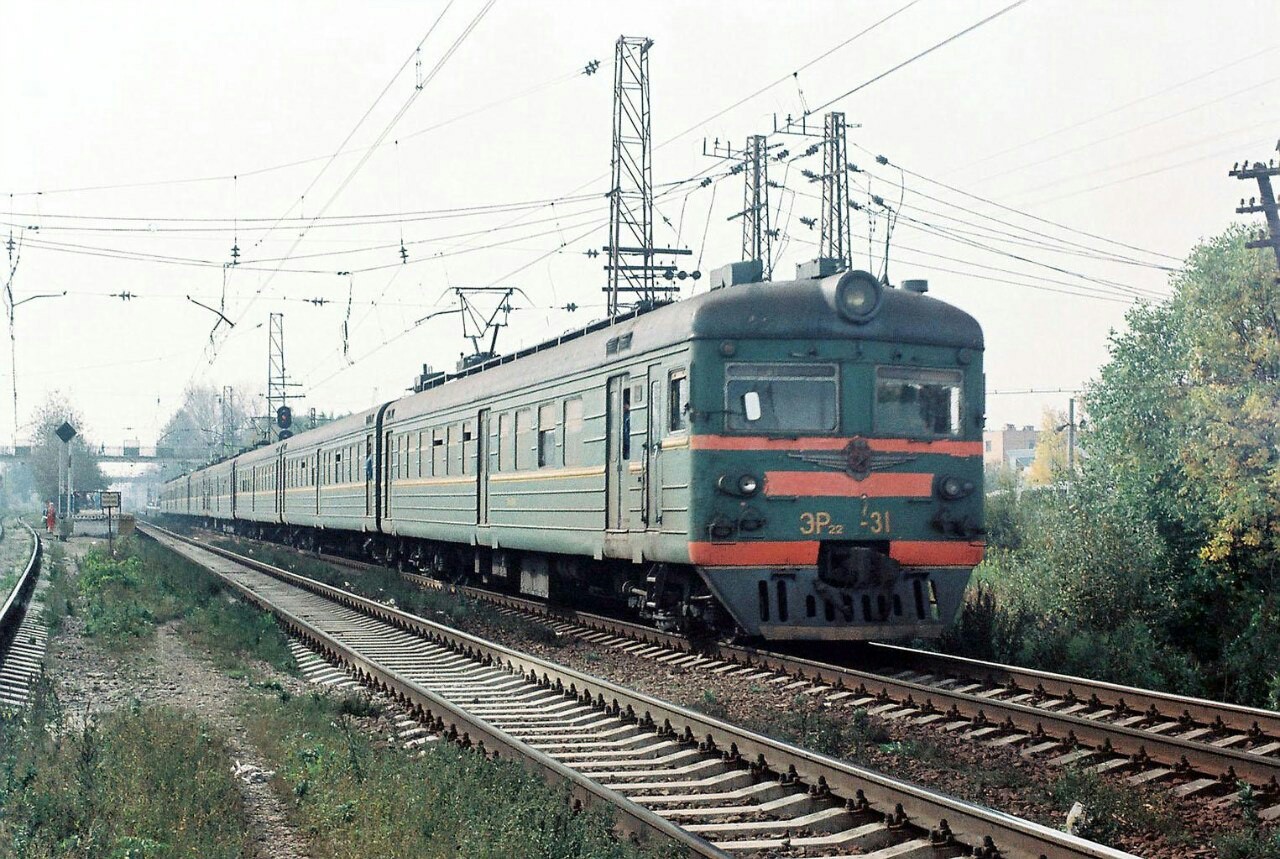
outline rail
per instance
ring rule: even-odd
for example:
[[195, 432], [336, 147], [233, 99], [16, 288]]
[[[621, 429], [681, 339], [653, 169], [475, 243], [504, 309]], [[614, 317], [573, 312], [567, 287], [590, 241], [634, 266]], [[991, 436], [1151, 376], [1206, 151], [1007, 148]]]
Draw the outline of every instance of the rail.
[[[444, 626], [375, 601], [238, 554], [149, 526], [140, 526], [143, 533], [154, 538], [198, 546], [202, 550], [293, 585], [488, 664], [495, 664], [536, 681], [543, 687], [573, 695], [581, 702], [597, 702], [609, 716], [623, 714], [636, 724], [662, 725], [661, 734], [743, 764], [754, 761], [754, 771], [779, 776], [785, 783], [807, 785], [813, 794], [843, 798], [850, 809], [874, 811], [895, 825], [921, 828], [940, 847], [959, 842], [979, 856], [1022, 857], [1062, 856], [1119, 859], [1130, 855], [1021, 819], [951, 797], [782, 742]], [[510, 749], [557, 779], [568, 779], [574, 788], [622, 810], [632, 827], [645, 831], [660, 831], [691, 847], [703, 841], [640, 806], [567, 769], [460, 708], [353, 652], [300, 617], [286, 616], [243, 587], [239, 591], [275, 613], [288, 626], [334, 656], [339, 655], [367, 679], [434, 713], [441, 713], [485, 739], [486, 748]], [[698, 855], [719, 855], [702, 848]]]
[[0, 608], [0, 662], [8, 650], [19, 627], [39, 575], [42, 555], [42, 543], [35, 531], [23, 521], [22, 525], [31, 536], [33, 543], [32, 552], [23, 572]]
[[[1038, 742], [1055, 736], [1067, 747], [1090, 746], [1100, 755], [1128, 758], [1133, 766], [1144, 767], [1156, 777], [1197, 771], [1233, 788], [1240, 779], [1271, 794], [1280, 793], [1280, 713], [1082, 678], [890, 645], [872, 644], [870, 652], [884, 655], [891, 664], [882, 670], [862, 670], [741, 645], [707, 642], [700, 647], [683, 636], [615, 618], [551, 606], [546, 603], [474, 587], [447, 584], [420, 574], [404, 573], [405, 578], [426, 587], [452, 592], [544, 617], [553, 618], [677, 650], [703, 653], [726, 661], [754, 666], [916, 707], [923, 716], [935, 712]], [[956, 681], [949, 685], [921, 682], [930, 673]], [[1031, 702], [1060, 704], [1063, 711], [1056, 711]], [[1253, 743], [1252, 750], [1230, 748], [1230, 744]], [[1127, 724], [1117, 724], [1098, 717], [1104, 713]], [[364, 563], [321, 556], [350, 566]], [[1205, 779], [1196, 788], [1211, 787]]]

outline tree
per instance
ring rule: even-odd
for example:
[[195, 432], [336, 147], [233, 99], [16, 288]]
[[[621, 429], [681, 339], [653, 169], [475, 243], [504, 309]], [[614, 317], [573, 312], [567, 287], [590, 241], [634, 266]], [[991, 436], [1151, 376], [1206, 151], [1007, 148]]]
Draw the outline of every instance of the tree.
[[1275, 284], [1276, 270], [1270, 256], [1244, 248], [1245, 230], [1237, 227], [1197, 247], [1173, 282], [1175, 296], [1163, 306], [1132, 312], [1130, 333], [1112, 339], [1113, 359], [1087, 397], [1094, 424], [1089, 446], [1105, 461], [1106, 475], [1145, 495], [1172, 538], [1208, 562], [1222, 562], [1235, 573], [1274, 587], [1280, 552], [1280, 301]]
[[27, 462], [33, 490], [42, 502], [55, 499], [58, 494], [59, 478], [66, 446], [56, 434], [57, 428], [64, 422], [70, 423], [78, 432], [69, 445], [72, 461], [72, 486], [77, 491], [94, 491], [108, 488], [109, 482], [99, 465], [94, 446], [88, 440], [88, 431], [82, 416], [64, 397], [55, 392], [51, 394], [36, 412], [33, 423], [32, 450]]
[[1065, 431], [1058, 431], [1067, 421], [1067, 415], [1064, 411], [1045, 408], [1042, 415], [1041, 430], [1037, 435], [1035, 457], [1027, 470], [1026, 477], [1027, 482], [1034, 485], [1049, 485], [1066, 477], [1068, 470], [1068, 442]]
[[[1063, 492], [1025, 492], [1001, 520], [1001, 538], [980, 570], [992, 592], [966, 606], [966, 623], [957, 627], [971, 651], [994, 650], [1000, 658], [1270, 707], [1280, 704], [1280, 562], [1280, 301], [1272, 256], [1245, 249], [1245, 229], [1236, 227], [1197, 246], [1171, 280], [1173, 295], [1161, 304], [1135, 306], [1127, 313], [1127, 329], [1110, 337], [1110, 358], [1084, 396], [1091, 425], [1081, 440], [1088, 457], [1080, 460], [1079, 477]], [[1046, 451], [1057, 434], [1049, 432], [1039, 442], [1036, 465], [1052, 476], [1057, 457]], [[1064, 417], [1046, 415], [1046, 430], [1066, 422]]]
[[157, 445], [173, 449], [181, 457], [196, 462], [205, 462], [223, 455], [234, 454], [253, 443], [254, 431], [251, 418], [245, 406], [250, 399], [233, 391], [224, 405], [222, 392], [210, 386], [193, 386], [184, 391], [183, 403], [165, 424]]

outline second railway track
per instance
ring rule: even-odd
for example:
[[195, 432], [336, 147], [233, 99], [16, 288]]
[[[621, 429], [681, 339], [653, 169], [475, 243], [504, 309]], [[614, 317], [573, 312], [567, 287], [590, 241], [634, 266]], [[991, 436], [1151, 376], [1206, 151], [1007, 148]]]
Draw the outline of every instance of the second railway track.
[[[1264, 821], [1280, 821], [1280, 713], [1271, 711], [891, 645], [872, 645], [868, 650], [874, 666], [854, 668], [739, 645], [703, 642], [696, 645], [683, 636], [617, 618], [560, 608], [541, 601], [474, 587], [448, 584], [421, 574], [401, 573], [419, 586], [455, 592], [552, 623], [559, 633], [585, 637], [653, 659], [674, 660], [674, 654], [685, 654], [689, 665], [719, 672], [725, 663], [808, 681], [842, 705], [864, 708], [874, 714], [929, 725], [988, 744], [1012, 746], [1028, 758], [1078, 766], [1122, 777], [1132, 784], [1166, 785], [1175, 795], [1208, 804], [1234, 803], [1243, 785], [1249, 785]], [[368, 563], [324, 554], [320, 559], [358, 569], [370, 568]]]
[[670, 838], [700, 856], [866, 856], [878, 859], [918, 859], [965, 855], [984, 857], [1085, 857], [1120, 859], [1124, 853], [796, 747], [406, 613], [389, 606], [222, 549], [199, 544], [160, 529], [142, 527], [143, 533], [216, 573], [249, 600], [273, 612], [289, 630], [330, 659], [345, 664], [365, 682], [394, 695], [437, 733], [492, 752], [523, 759], [554, 780], [567, 782], [578, 799], [611, 805], [622, 829]]

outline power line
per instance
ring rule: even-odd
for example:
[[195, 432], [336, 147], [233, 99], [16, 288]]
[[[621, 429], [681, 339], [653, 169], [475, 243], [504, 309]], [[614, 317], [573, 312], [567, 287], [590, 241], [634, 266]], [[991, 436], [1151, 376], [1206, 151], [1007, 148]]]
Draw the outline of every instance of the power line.
[[916, 5], [921, 0], [911, 0], [902, 6], [834, 46], [798, 67], [793, 71], [743, 97], [726, 107], [701, 120], [658, 144], [656, 148], [661, 148], [718, 118], [775, 87], [797, 77], [800, 72], [805, 70], [869, 33]]
[[1173, 91], [1263, 55], [1280, 49], [1276, 46], [1271, 46], [1248, 56], [1233, 61], [1164, 88], [1156, 92], [1126, 102], [1117, 106], [1025, 141], [989, 154], [956, 168], [956, 172], [982, 164], [1012, 152], [1075, 129]]
[[[602, 194], [591, 193], [565, 197], [421, 210], [300, 217], [202, 217], [91, 215], [64, 213], [11, 212], [10, 218], [121, 222], [146, 224], [135, 228], [111, 227], [94, 228], [81, 226], [62, 227], [40, 224], [43, 230], [64, 229], [133, 231], [151, 233], [170, 231], [201, 231], [222, 232], [231, 231], [236, 224], [277, 223], [301, 225], [315, 220], [317, 227], [378, 225], [448, 219], [506, 213], [512, 211], [540, 208], [550, 203], [563, 203], [598, 199]], [[153, 227], [155, 223], [168, 224], [206, 224], [211, 225], [182, 228]]]
[[837, 102], [858, 92], [971, 32], [998, 18], [1024, 4], [1028, 0], [1017, 0], [1013, 3], [955, 33], [943, 40], [921, 51], [842, 94], [806, 111], [805, 116], [818, 113]]
[[[439, 72], [492, 8], [496, 0], [488, 0], [456, 38], [419, 86], [415, 87], [399, 110], [388, 123], [375, 141], [375, 147], [383, 141], [424, 90], [425, 86], [434, 80]], [[330, 195], [316, 215], [323, 215], [329, 207], [346, 188], [371, 157], [374, 148], [370, 148]], [[269, 275], [255, 291], [248, 303], [237, 316], [237, 321], [243, 318], [274, 279], [274, 273]], [[304, 227], [286, 254], [285, 259], [289, 257], [308, 232], [309, 227]], [[419, 45], [425, 42], [454, 1], [450, 0]], [[408, 58], [393, 78], [392, 83], [409, 63]], [[387, 89], [392, 85], [389, 81]]]
[[1206, 107], [1270, 85], [1280, 80], [1280, 75], [1264, 81], [1176, 112], [1073, 147], [1031, 162], [978, 178], [977, 182], [988, 182], [1057, 160], [1061, 158], [1134, 133], [1202, 109]]
[[1127, 176], [1107, 182], [1081, 189], [1033, 201], [1030, 205], [1039, 205], [1088, 193], [1174, 170], [1193, 164], [1225, 157], [1238, 152], [1242, 148], [1252, 148], [1270, 143], [1271, 137], [1256, 139], [1246, 143], [1235, 143], [1232, 147], [1219, 150], [1172, 164]]
[[856, 143], [852, 144], [870, 156], [885, 159], [880, 163], [892, 164], [902, 170], [906, 174], [961, 195], [1015, 214], [1028, 219], [1113, 245], [1146, 254], [1180, 262], [1180, 258], [1092, 233], [1006, 205], [921, 174], [890, 160], [884, 156], [877, 156], [874, 152]]

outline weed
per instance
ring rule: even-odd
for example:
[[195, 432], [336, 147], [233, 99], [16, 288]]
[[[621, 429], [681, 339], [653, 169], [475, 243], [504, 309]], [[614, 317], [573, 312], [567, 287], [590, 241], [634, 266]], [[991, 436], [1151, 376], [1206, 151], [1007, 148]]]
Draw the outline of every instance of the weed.
[[1225, 835], [1216, 840], [1216, 846], [1222, 859], [1280, 859], [1280, 831], [1266, 832], [1263, 828], [1259, 810], [1259, 803], [1255, 792], [1250, 785], [1241, 783], [1239, 799], [1244, 826], [1243, 831]]
[[868, 717], [865, 710], [858, 709], [850, 713], [836, 715], [815, 707], [814, 702], [805, 696], [796, 696], [790, 707], [783, 711], [748, 720], [748, 726], [760, 732], [831, 756], [860, 760], [867, 746], [883, 743], [889, 740], [888, 734]]
[[377, 717], [384, 711], [381, 704], [373, 699], [370, 695], [363, 692], [351, 692], [336, 698], [336, 708], [338, 713], [344, 716], [367, 717]]
[[1117, 786], [1098, 774], [1072, 767], [1061, 774], [1050, 788], [1051, 799], [1065, 813], [1077, 801], [1084, 807], [1085, 817], [1076, 834], [1114, 847], [1123, 836], [1153, 831], [1175, 839], [1182, 835], [1182, 827], [1178, 820], [1176, 810], [1165, 793]]
[[37, 686], [31, 708], [0, 723], [0, 857], [21, 856], [33, 859], [111, 857], [201, 856], [211, 859], [234, 859], [248, 844], [239, 793], [226, 763], [226, 748], [194, 718], [156, 709], [123, 708], [71, 731], [61, 720], [61, 708], [47, 683]]
[[46, 578], [48, 583], [43, 597], [44, 606], [43, 621], [52, 632], [61, 628], [66, 617], [76, 616], [76, 592], [74, 583], [66, 574], [66, 558], [63, 546], [56, 544], [46, 544], [42, 561], [42, 576]]
[[419, 759], [380, 745], [350, 725], [340, 699], [311, 694], [283, 702], [262, 698], [249, 702], [246, 720], [254, 743], [263, 750], [277, 772], [283, 792], [294, 797], [291, 811], [301, 828], [312, 834], [311, 854], [319, 859], [360, 855], [397, 859], [466, 856], [481, 859], [516, 856], [532, 859], [638, 859], [676, 855], [676, 851], [649, 852], [615, 840], [608, 817], [596, 808], [574, 813], [566, 787], [551, 787], [516, 762], [492, 760], [445, 742], [428, 743]]
[[727, 706], [717, 698], [714, 692], [710, 690], [704, 690], [700, 698], [690, 703], [689, 707], [713, 718], [724, 720], [728, 719], [730, 714]]
[[212, 573], [150, 542], [126, 540], [119, 545], [115, 559], [93, 550], [79, 561], [80, 575], [76, 585], [85, 607], [86, 631], [116, 649], [128, 649], [138, 640], [152, 636], [157, 625], [177, 619], [186, 620], [182, 632], [192, 643], [210, 652], [215, 663], [240, 679], [249, 676], [245, 659], [259, 659], [285, 671], [295, 667], [284, 634], [268, 615], [235, 599]]

